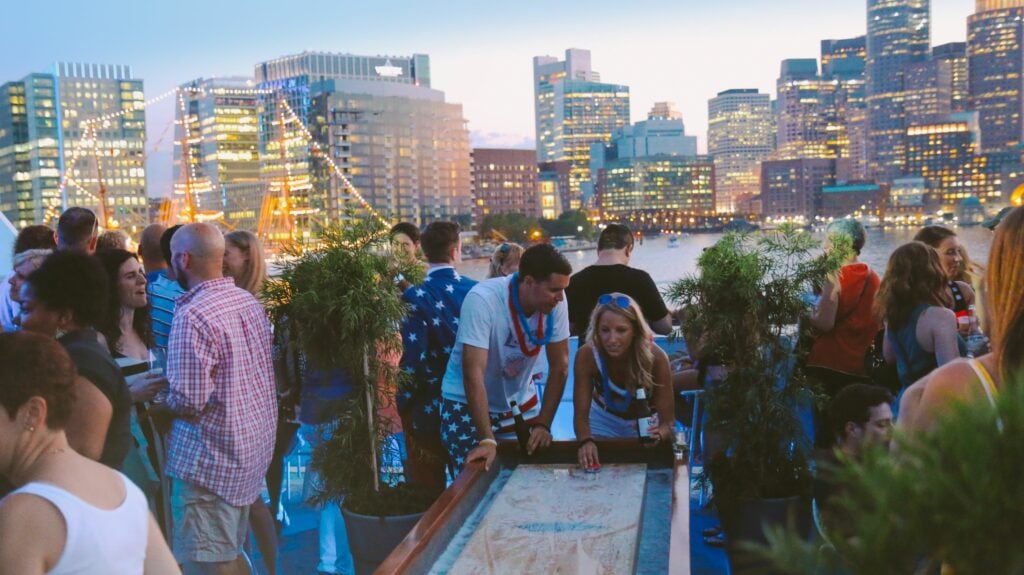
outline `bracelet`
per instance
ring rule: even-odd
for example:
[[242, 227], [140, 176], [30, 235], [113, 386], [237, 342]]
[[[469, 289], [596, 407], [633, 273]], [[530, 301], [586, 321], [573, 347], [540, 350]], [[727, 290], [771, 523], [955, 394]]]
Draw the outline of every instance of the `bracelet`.
[[579, 441], [578, 444], [577, 449], [579, 449], [586, 445], [588, 443], [594, 443], [596, 446], [596, 443], [593, 437], [588, 437], [584, 439]]
[[544, 428], [548, 433], [550, 436], [551, 434], [551, 430], [549, 426], [548, 425], [541, 422], [537, 422], [530, 426], [531, 432], [533, 428], [540, 427]]
[[496, 447], [498, 445], [496, 440], [491, 438], [485, 438], [481, 440], [480, 439], [479, 445], [482, 446], [487, 444], [492, 445]]

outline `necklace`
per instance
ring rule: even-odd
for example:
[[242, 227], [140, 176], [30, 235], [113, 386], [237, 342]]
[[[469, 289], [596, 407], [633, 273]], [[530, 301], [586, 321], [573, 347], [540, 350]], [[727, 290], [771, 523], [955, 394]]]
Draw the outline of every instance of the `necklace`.
[[[529, 357], [536, 356], [542, 347], [550, 341], [553, 330], [553, 311], [547, 314], [548, 332], [544, 331], [545, 316], [540, 314], [536, 333], [531, 331], [528, 318], [523, 310], [518, 297], [518, 273], [514, 273], [509, 283], [509, 305], [510, 315], [521, 351]], [[531, 349], [526, 342], [527, 338], [535, 347]]]

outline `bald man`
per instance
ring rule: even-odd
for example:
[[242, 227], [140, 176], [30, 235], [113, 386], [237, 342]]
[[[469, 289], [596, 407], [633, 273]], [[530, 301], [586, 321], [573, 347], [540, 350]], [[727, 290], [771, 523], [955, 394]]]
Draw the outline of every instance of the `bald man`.
[[161, 276], [168, 266], [168, 262], [165, 260], [160, 247], [160, 239], [167, 228], [157, 222], [146, 227], [142, 232], [139, 239], [138, 253], [142, 260], [143, 265], [148, 283], [152, 284]]
[[169, 438], [167, 474], [174, 478], [171, 498], [174, 529], [172, 540], [173, 552], [187, 573], [248, 574], [239, 552], [247, 534], [249, 507], [260, 497], [264, 475], [271, 461], [277, 421], [276, 393], [272, 367], [270, 325], [261, 305], [249, 292], [236, 287], [232, 279], [222, 277], [224, 238], [218, 230], [207, 223], [193, 223], [180, 228], [171, 239], [171, 265], [186, 293], [178, 298], [169, 338], [167, 372], [170, 390], [164, 405], [175, 416]]

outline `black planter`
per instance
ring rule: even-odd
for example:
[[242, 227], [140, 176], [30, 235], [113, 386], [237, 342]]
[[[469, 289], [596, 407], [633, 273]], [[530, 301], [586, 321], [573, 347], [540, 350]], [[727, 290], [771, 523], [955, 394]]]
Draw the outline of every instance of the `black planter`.
[[767, 542], [764, 532], [764, 526], [794, 526], [805, 540], [810, 538], [813, 526], [810, 503], [807, 499], [797, 496], [787, 498], [767, 499], [741, 499], [727, 516], [723, 516], [722, 524], [727, 538], [727, 550], [732, 575], [766, 575], [776, 573], [768, 562], [756, 554], [752, 554], [743, 547], [746, 542], [765, 546]]
[[396, 516], [373, 516], [354, 513], [342, 507], [341, 511], [344, 518], [349, 545], [352, 554], [356, 575], [371, 575], [404, 538], [420, 519], [424, 513]]

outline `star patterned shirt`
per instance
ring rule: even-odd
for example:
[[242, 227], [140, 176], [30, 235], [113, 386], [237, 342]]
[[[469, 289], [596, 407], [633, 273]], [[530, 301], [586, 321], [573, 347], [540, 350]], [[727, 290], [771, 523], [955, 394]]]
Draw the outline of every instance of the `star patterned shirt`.
[[412, 308], [401, 324], [403, 351], [400, 366], [409, 379], [403, 390], [399, 391], [397, 398], [398, 409], [403, 415], [411, 413], [414, 430], [422, 432], [437, 431], [440, 425], [440, 406], [441, 384], [457, 334], [462, 303], [468, 293], [478, 282], [462, 276], [451, 266], [432, 267], [423, 283], [408, 288], [403, 294], [403, 299]]

